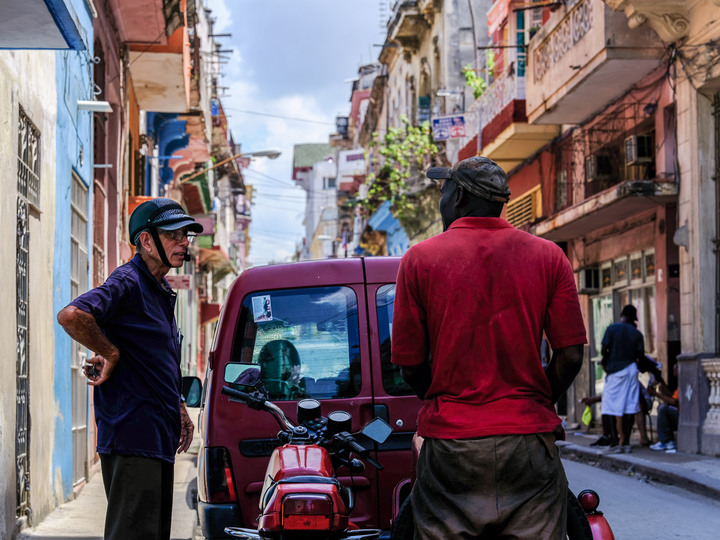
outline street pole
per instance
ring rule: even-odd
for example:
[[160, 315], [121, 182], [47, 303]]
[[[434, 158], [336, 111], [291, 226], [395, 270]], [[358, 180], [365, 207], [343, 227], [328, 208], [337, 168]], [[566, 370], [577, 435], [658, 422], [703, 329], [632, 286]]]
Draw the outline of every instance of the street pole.
[[182, 184], [191, 180], [203, 174], [235, 159], [242, 157], [268, 157], [271, 159], [276, 159], [280, 154], [279, 150], [278, 152], [273, 151], [271, 152], [266, 151], [262, 152], [256, 152], [238, 153], [217, 163], [210, 167], [204, 169], [193, 174], [188, 177], [181, 180], [178, 184]]

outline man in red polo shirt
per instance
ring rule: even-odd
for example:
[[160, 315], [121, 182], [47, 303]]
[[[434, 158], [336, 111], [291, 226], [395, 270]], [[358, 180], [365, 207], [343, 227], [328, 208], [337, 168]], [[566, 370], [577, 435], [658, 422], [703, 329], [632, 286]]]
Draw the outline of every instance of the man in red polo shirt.
[[[424, 402], [418, 417], [418, 434], [425, 438], [418, 462], [417, 479], [411, 495], [417, 538], [433, 539], [514, 537], [532, 539], [565, 539], [567, 481], [554, 443], [561, 424], [553, 405], [562, 396], [580, 370], [586, 336], [571, 266], [562, 250], [554, 243], [517, 230], [499, 216], [510, 195], [505, 172], [489, 158], [473, 157], [448, 168], [431, 168], [426, 176], [442, 181], [440, 208], [444, 232], [414, 246], [404, 255], [399, 269], [393, 317], [392, 362], [401, 366], [403, 377]], [[554, 353], [545, 371], [539, 353], [544, 333]]]

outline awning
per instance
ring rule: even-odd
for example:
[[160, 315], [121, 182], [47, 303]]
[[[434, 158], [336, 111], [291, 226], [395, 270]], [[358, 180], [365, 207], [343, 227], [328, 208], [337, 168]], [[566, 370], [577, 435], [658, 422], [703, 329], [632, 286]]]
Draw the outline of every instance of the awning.
[[[189, 180], [184, 180], [180, 177], [180, 184], [182, 191], [183, 200], [188, 210], [191, 215], [205, 215], [209, 214], [212, 208], [212, 201], [210, 195], [206, 174], [202, 174]], [[190, 177], [191, 173], [185, 176]]]
[[222, 279], [230, 273], [237, 275], [238, 271], [232, 263], [227, 255], [221, 247], [217, 246], [210, 248], [200, 248], [199, 265], [211, 268], [213, 276], [213, 283]]

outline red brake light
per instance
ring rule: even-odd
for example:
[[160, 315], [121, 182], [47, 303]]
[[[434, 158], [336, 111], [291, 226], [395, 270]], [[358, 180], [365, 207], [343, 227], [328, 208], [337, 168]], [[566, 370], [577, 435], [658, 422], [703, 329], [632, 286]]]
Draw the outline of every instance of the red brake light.
[[283, 528], [291, 530], [329, 530], [332, 516], [332, 503], [329, 497], [322, 495], [315, 495], [303, 493], [297, 494], [290, 494], [284, 497], [282, 505]]
[[236, 495], [232, 475], [232, 470], [230, 466], [226, 464], [225, 471], [226, 482], [228, 489], [228, 494], [231, 500], [236, 500]]
[[216, 503], [236, 502], [236, 493], [234, 485], [231, 460], [228, 450], [223, 447], [210, 447], [204, 449], [204, 456], [199, 462], [200, 467], [198, 471], [199, 489], [201, 499], [207, 502]]
[[595, 512], [599, 505], [599, 497], [597, 493], [592, 490], [584, 490], [578, 495], [578, 499], [582, 507], [586, 513], [590, 513]]

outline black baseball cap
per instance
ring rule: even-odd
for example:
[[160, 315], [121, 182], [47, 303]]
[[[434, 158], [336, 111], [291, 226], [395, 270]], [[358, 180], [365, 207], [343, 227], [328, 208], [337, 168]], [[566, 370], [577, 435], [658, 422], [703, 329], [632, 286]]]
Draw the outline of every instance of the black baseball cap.
[[450, 179], [462, 186], [475, 196], [492, 201], [504, 203], [508, 202], [510, 194], [506, 173], [492, 159], [477, 156], [460, 161], [454, 167], [432, 167], [425, 172], [426, 176], [431, 179]]

